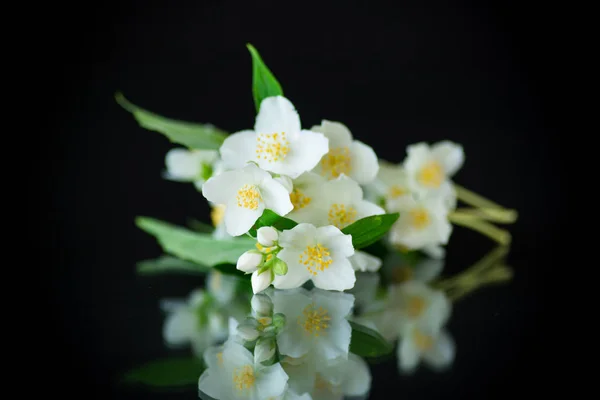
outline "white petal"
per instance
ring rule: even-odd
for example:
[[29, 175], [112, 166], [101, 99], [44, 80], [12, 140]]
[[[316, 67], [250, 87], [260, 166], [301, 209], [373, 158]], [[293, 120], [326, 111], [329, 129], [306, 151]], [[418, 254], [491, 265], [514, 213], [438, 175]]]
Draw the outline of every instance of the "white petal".
[[261, 368], [258, 373], [258, 378], [256, 382], [256, 392], [258, 396], [258, 399], [267, 399], [278, 396], [283, 395], [288, 381], [288, 376], [285, 372], [280, 364], [276, 363], [268, 367]]
[[444, 258], [445, 254], [445, 249], [441, 246], [435, 244], [431, 244], [426, 246], [421, 249], [426, 255], [434, 259], [440, 260]]
[[379, 168], [378, 160], [373, 148], [359, 141], [354, 141], [351, 146], [350, 149], [352, 168], [349, 175], [360, 184], [366, 184], [372, 182], [377, 175]]
[[275, 275], [273, 286], [278, 289], [290, 289], [302, 286], [310, 277], [308, 270], [304, 265], [300, 264], [299, 260], [301, 252], [294, 249], [284, 248], [279, 252], [277, 257], [287, 263], [288, 271], [285, 275]]
[[262, 246], [269, 247], [273, 246], [278, 239], [278, 233], [276, 229], [270, 226], [263, 226], [257, 230], [257, 240]]
[[397, 348], [397, 352], [398, 366], [402, 372], [411, 373], [416, 369], [420, 362], [421, 355], [418, 349], [413, 341], [408, 337], [401, 339], [399, 343]]
[[381, 207], [373, 203], [366, 200], [362, 200], [355, 204], [355, 208], [357, 212], [357, 219], [361, 219], [368, 216], [385, 214], [385, 210]]
[[424, 360], [433, 368], [437, 370], [442, 370], [451, 365], [455, 356], [455, 346], [454, 342], [448, 333], [443, 330], [438, 336], [435, 344], [433, 348], [423, 354]]
[[298, 132], [302, 129], [299, 116], [293, 104], [286, 98], [282, 96], [266, 97], [261, 103], [256, 119], [254, 129], [258, 133], [279, 133], [284, 132], [287, 134]]
[[330, 315], [335, 321], [344, 320], [350, 315], [354, 305], [354, 296], [350, 293], [331, 292], [331, 291], [316, 289], [312, 289], [311, 295], [315, 303], [319, 306], [321, 306], [329, 311]]
[[236, 368], [245, 365], [253, 365], [254, 359], [252, 353], [241, 344], [234, 341], [226, 341], [223, 347], [223, 361], [225, 366]]
[[442, 165], [447, 176], [452, 176], [461, 168], [464, 163], [464, 151], [461, 145], [446, 140], [437, 143], [432, 146], [432, 153], [435, 158]]
[[165, 163], [167, 168], [168, 178], [175, 180], [190, 181], [196, 178], [200, 174], [201, 168], [201, 162], [199, 154], [190, 151], [182, 148], [173, 148], [165, 155]]
[[272, 276], [270, 270], [266, 270], [259, 274], [259, 270], [252, 273], [251, 282], [252, 288], [254, 294], [261, 292], [267, 288], [271, 283]]
[[280, 183], [285, 187], [287, 192], [290, 193], [292, 192], [294, 186], [292, 181], [290, 177], [283, 175], [281, 175], [273, 179]]
[[329, 151], [328, 140], [323, 134], [306, 130], [302, 130], [299, 134], [290, 137], [290, 150], [285, 159], [285, 162], [275, 163], [269, 168], [272, 172], [288, 176], [293, 179], [298, 177], [305, 172], [311, 171], [319, 162], [324, 155]]
[[254, 210], [241, 207], [238, 206], [235, 197], [230, 200], [225, 211], [224, 221], [226, 228], [228, 234], [232, 236], [239, 236], [249, 231], [250, 229], [262, 214], [265, 208], [264, 202], [259, 202], [258, 208]]
[[211, 369], [208, 369], [203, 372], [199, 378], [198, 385], [198, 390], [214, 399], [222, 399], [226, 398], [227, 394], [226, 388], [223, 384], [219, 374], [215, 370]]
[[225, 172], [215, 177], [212, 177], [207, 180], [202, 187], [202, 194], [208, 201], [217, 204], [227, 204], [236, 197], [237, 192], [244, 184], [248, 183], [249, 177], [243, 170], [234, 170]]
[[339, 122], [324, 120], [323, 119], [320, 126], [314, 126], [310, 129], [315, 132], [320, 132], [324, 134], [329, 140], [329, 148], [347, 147], [351, 146], [353, 138], [351, 133], [347, 126]]
[[281, 313], [285, 316], [287, 321], [282, 330], [277, 337], [277, 342], [280, 353], [295, 358], [304, 356], [311, 348], [310, 338], [305, 335], [302, 327], [298, 324], [298, 320], [302, 315], [304, 309], [311, 304], [310, 298], [306, 295], [306, 291], [302, 289], [294, 289], [285, 291], [276, 291], [274, 301], [274, 313]]
[[303, 251], [308, 243], [308, 238], [314, 238], [317, 234], [317, 229], [314, 225], [306, 223], [300, 223], [290, 230], [285, 230], [280, 233], [279, 240], [279, 245], [284, 248], [295, 249]]
[[336, 323], [332, 323], [327, 330], [325, 334], [319, 337], [318, 344], [314, 349], [317, 353], [320, 359], [329, 360], [333, 360], [339, 358], [346, 358], [348, 355], [352, 329], [350, 325], [347, 321], [343, 320]]
[[163, 328], [163, 337], [168, 344], [175, 346], [179, 346], [187, 343], [196, 330], [197, 320], [193, 312], [188, 309], [181, 309], [167, 316]]
[[231, 134], [226, 138], [220, 148], [220, 153], [224, 167], [228, 169], [237, 169], [242, 168], [246, 165], [248, 161], [256, 161], [256, 155], [257, 133], [251, 130], [245, 130]]
[[203, 355], [204, 362], [208, 368], [220, 368], [221, 364], [219, 358], [222, 356], [223, 346], [211, 346], [206, 349]]
[[347, 234], [342, 233], [340, 229], [332, 225], [329, 225], [317, 228], [317, 232], [316, 239], [329, 249], [333, 256], [338, 257], [351, 257], [354, 253], [354, 249], [352, 243], [352, 236]]
[[321, 289], [341, 291], [350, 289], [354, 286], [356, 279], [355, 272], [347, 258], [342, 258], [336, 260], [326, 269], [311, 278], [315, 286]]
[[288, 363], [283, 363], [282, 365], [289, 377], [288, 383], [291, 389], [298, 393], [309, 393], [314, 389], [316, 374], [316, 365], [308, 360], [309, 362], [300, 359], [300, 362], [294, 364]]
[[354, 354], [350, 353], [348, 357], [348, 362], [344, 372], [346, 372], [342, 384], [342, 390], [345, 396], [361, 396], [366, 394], [371, 388], [372, 376], [369, 367], [364, 359]]
[[443, 269], [444, 265], [444, 261], [436, 259], [427, 259], [422, 261], [415, 265], [413, 270], [414, 274], [414, 279], [426, 283], [430, 282], [439, 276]]
[[361, 251], [356, 251], [354, 255], [350, 259], [351, 264], [356, 271], [369, 272], [374, 272], [378, 270], [381, 266], [382, 260], [365, 252]]
[[260, 187], [261, 191], [261, 195], [265, 204], [265, 207], [272, 210], [277, 214], [283, 216], [289, 213], [293, 209], [293, 205], [290, 200], [289, 193], [283, 185], [271, 178], [272, 179], [265, 179]]
[[329, 181], [323, 186], [323, 195], [329, 197], [332, 203], [345, 204], [353, 204], [359, 202], [363, 197], [363, 193], [362, 189], [358, 183], [346, 175], [341, 175], [337, 178]]

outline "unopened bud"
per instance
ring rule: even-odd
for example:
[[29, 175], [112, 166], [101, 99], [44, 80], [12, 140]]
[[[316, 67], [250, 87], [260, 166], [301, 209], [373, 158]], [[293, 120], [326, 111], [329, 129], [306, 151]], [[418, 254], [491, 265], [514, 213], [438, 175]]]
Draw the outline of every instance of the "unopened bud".
[[262, 294], [257, 294], [252, 297], [251, 302], [251, 306], [253, 310], [257, 315], [261, 315], [265, 316], [271, 314], [273, 307], [272, 302], [268, 295]]
[[257, 239], [260, 244], [265, 247], [272, 247], [278, 239], [278, 233], [276, 229], [270, 226], [263, 226], [257, 230]]
[[270, 270], [263, 271], [257, 271], [253, 272], [251, 279], [252, 288], [254, 295], [266, 289], [271, 283], [272, 279], [272, 275]]
[[273, 320], [272, 325], [278, 330], [282, 329], [285, 325], [286, 321], [286, 318], [284, 314], [280, 313], [276, 313], [275, 315], [274, 313], [272, 320]]
[[238, 259], [237, 263], [236, 268], [246, 273], [251, 273], [256, 271], [263, 261], [263, 254], [258, 251], [254, 250], [249, 250], [241, 255]]
[[264, 365], [268, 365], [274, 359], [276, 348], [275, 342], [272, 338], [266, 339], [262, 338], [258, 340], [254, 349], [254, 360], [255, 364], [261, 363]]
[[237, 326], [237, 333], [239, 337], [240, 337], [244, 340], [250, 342], [255, 340], [258, 338], [259, 334], [258, 330], [253, 326], [247, 323], [243, 323]]
[[278, 258], [276, 258], [273, 262], [273, 264], [272, 268], [274, 273], [278, 275], [283, 275], [287, 274], [288, 268], [287, 263], [282, 260]]

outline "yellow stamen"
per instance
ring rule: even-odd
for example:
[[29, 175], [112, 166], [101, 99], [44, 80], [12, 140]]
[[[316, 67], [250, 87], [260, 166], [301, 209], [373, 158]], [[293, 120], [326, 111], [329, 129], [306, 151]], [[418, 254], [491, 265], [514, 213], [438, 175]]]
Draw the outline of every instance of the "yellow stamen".
[[253, 210], [257, 209], [262, 198], [258, 189], [255, 185], [251, 185], [245, 184], [242, 188], [238, 190], [236, 199], [238, 207], [240, 207]]
[[396, 283], [401, 283], [406, 282], [412, 279], [413, 275], [414, 275], [413, 270], [410, 266], [401, 266], [394, 268], [392, 272], [393, 280]]
[[395, 199], [405, 195], [409, 193], [404, 187], [398, 185], [394, 185], [389, 188], [388, 195], [390, 198]]
[[422, 315], [427, 305], [425, 300], [421, 297], [417, 296], [412, 296], [408, 301], [406, 305], [406, 312], [410, 318], [417, 318]]
[[328, 268], [333, 262], [333, 260], [330, 256], [329, 248], [322, 246], [321, 244], [317, 244], [314, 246], [307, 246], [303, 253], [300, 254], [299, 259], [299, 263], [306, 266], [310, 274], [316, 276], [318, 272], [321, 272]]
[[332, 204], [328, 214], [328, 219], [330, 224], [335, 226], [340, 229], [342, 229], [347, 226], [356, 221], [357, 213], [356, 209], [351, 206], [347, 206], [344, 204], [340, 204], [336, 203]]
[[299, 189], [295, 188], [290, 194], [290, 201], [292, 202], [294, 209], [301, 209], [307, 206], [312, 200], [311, 198], [303, 194]]
[[210, 215], [212, 223], [214, 227], [218, 226], [222, 221], [225, 214], [225, 210], [226, 206], [224, 205], [215, 205], [211, 207], [211, 211]]
[[432, 188], [438, 188], [442, 183], [445, 177], [444, 175], [444, 171], [441, 165], [435, 161], [431, 161], [423, 166], [417, 174], [417, 180], [424, 186]]
[[351, 160], [349, 148], [345, 146], [343, 147], [333, 148], [321, 159], [321, 167], [326, 176], [332, 178], [336, 178], [342, 174], [349, 175], [351, 168]]
[[278, 133], [267, 134], [261, 133], [257, 135], [257, 139], [256, 154], [257, 158], [270, 162], [274, 162], [283, 161], [290, 151], [289, 142], [286, 137], [285, 131], [280, 134]]
[[411, 219], [411, 225], [416, 229], [422, 229], [430, 224], [430, 218], [428, 212], [422, 208], [417, 209], [409, 210], [409, 214]]
[[298, 323], [304, 330], [308, 334], [314, 335], [316, 338], [320, 335], [324, 335], [329, 326], [329, 322], [331, 319], [328, 314], [328, 310], [321, 307], [316, 308], [315, 304], [313, 303], [305, 307], [302, 315], [298, 317]]
[[432, 348], [434, 343], [433, 338], [432, 336], [425, 334], [420, 331], [421, 330], [415, 329], [413, 333], [413, 337], [416, 347], [422, 351], [426, 351], [431, 349]]
[[247, 390], [253, 387], [255, 382], [255, 378], [254, 373], [252, 366], [248, 365], [244, 365], [243, 367], [239, 367], [234, 370], [233, 382], [238, 391]]
[[219, 352], [218, 354], [217, 352], [216, 358], [217, 356], [217, 361], [219, 366], [222, 366], [224, 361], [223, 360], [223, 352]]

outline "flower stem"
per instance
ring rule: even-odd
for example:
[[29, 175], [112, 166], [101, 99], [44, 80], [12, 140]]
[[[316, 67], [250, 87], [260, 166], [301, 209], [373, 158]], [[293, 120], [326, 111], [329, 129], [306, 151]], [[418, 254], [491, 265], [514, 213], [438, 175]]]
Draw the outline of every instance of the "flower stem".
[[475, 216], [462, 213], [452, 212], [448, 216], [449, 221], [456, 225], [466, 227], [483, 234], [502, 245], [508, 245], [512, 240], [511, 234], [507, 231], [499, 228]]
[[482, 196], [471, 191], [455, 183], [454, 186], [458, 199], [469, 205], [474, 206], [480, 208], [484, 208], [503, 209], [505, 208]]
[[481, 219], [499, 223], [503, 223], [508, 224], [516, 222], [518, 215], [516, 210], [506, 209], [484, 208], [458, 208], [452, 213], [456, 214], [475, 217]]

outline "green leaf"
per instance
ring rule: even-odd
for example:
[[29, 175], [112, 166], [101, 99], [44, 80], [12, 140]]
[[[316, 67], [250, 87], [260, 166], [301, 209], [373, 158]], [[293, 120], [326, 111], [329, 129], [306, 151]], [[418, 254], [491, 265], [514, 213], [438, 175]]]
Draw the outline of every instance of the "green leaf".
[[189, 218], [187, 222], [188, 226], [193, 230], [197, 232], [204, 233], [211, 233], [214, 231], [214, 227], [211, 225], [198, 220], [193, 218]]
[[210, 124], [204, 124], [189, 122], [167, 118], [144, 109], [133, 104], [126, 99], [122, 93], [118, 92], [115, 95], [116, 101], [126, 110], [133, 114], [140, 126], [149, 130], [161, 133], [167, 137], [171, 142], [185, 146], [190, 149], [207, 149], [218, 150], [228, 134]]
[[350, 351], [355, 354], [362, 357], [377, 357], [388, 354], [393, 351], [394, 346], [384, 338], [376, 331], [355, 322], [349, 321], [352, 329], [352, 333], [350, 345]]
[[252, 70], [253, 82], [252, 91], [257, 113], [259, 111], [262, 100], [268, 97], [281, 95], [283, 97], [283, 91], [279, 83], [267, 66], [266, 66], [258, 52], [252, 44], [246, 44], [252, 58]]
[[399, 213], [393, 213], [391, 214], [387, 214], [375, 215], [363, 218], [346, 227], [342, 231], [343, 233], [352, 235], [352, 241], [355, 249], [360, 249], [368, 246], [374, 243], [384, 236], [390, 228], [399, 217]]
[[123, 382], [130, 384], [141, 384], [156, 387], [172, 387], [193, 386], [198, 384], [198, 380], [204, 369], [203, 363], [200, 359], [192, 357], [184, 358], [172, 358], [153, 361], [127, 372], [123, 378]]
[[199, 264], [211, 268], [219, 264], [236, 264], [239, 256], [249, 249], [255, 247], [255, 241], [247, 237], [237, 237], [229, 239], [214, 239], [211, 234], [194, 232], [159, 220], [147, 217], [137, 217], [135, 221], [137, 226], [146, 232], [154, 236], [165, 252], [179, 258]]
[[137, 271], [139, 274], [148, 275], [172, 272], [184, 272], [196, 274], [201, 274], [205, 273], [209, 270], [206, 266], [167, 255], [164, 255], [155, 259], [144, 260], [137, 263]]
[[249, 231], [249, 235], [255, 238], [257, 234], [258, 229], [264, 226], [271, 226], [279, 230], [287, 230], [291, 229], [297, 225], [295, 221], [281, 216], [269, 209], [265, 209], [262, 214], [254, 225]]

